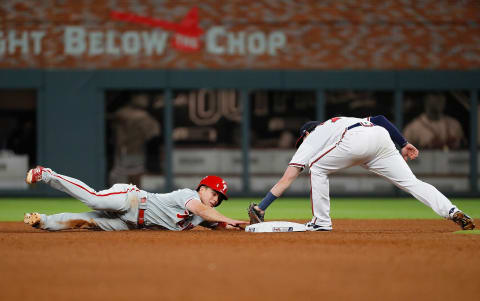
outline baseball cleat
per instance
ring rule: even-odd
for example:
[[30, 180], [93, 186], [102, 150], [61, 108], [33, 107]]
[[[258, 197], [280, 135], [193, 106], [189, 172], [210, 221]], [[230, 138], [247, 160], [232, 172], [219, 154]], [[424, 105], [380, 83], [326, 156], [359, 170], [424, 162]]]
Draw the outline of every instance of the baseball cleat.
[[37, 166], [37, 167], [28, 171], [26, 176], [25, 181], [28, 184], [33, 184], [41, 180], [42, 178], [42, 174], [44, 167], [40, 166]]
[[475, 227], [474, 220], [467, 215], [461, 211], [457, 211], [452, 217], [452, 220], [457, 224], [464, 230], [473, 230]]
[[40, 224], [41, 220], [40, 214], [35, 212], [33, 213], [25, 213], [24, 216], [24, 223], [33, 227], [37, 227]]
[[330, 231], [332, 230], [332, 226], [331, 225], [323, 226], [318, 225], [311, 222], [305, 223], [306, 231]]

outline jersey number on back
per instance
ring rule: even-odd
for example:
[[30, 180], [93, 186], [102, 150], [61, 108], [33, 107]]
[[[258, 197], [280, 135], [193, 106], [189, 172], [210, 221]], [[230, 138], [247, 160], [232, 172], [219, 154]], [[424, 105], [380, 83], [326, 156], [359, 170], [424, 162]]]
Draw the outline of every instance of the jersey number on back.
[[340, 117], [334, 117], [321, 123], [318, 125], [322, 125], [326, 122], [331, 121], [333, 123], [334, 123], [340, 119], [342, 118]]

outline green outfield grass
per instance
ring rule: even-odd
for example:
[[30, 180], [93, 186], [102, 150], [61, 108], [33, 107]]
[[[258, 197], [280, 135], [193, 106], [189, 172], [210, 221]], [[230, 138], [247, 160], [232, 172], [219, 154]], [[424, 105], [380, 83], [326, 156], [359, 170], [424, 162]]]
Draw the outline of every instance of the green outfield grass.
[[[422, 203], [414, 199], [405, 198], [372, 199], [348, 198], [333, 198], [331, 201], [331, 214], [332, 218], [341, 219], [425, 219], [440, 218], [431, 209]], [[269, 208], [266, 215], [266, 219], [310, 219], [312, 215], [310, 201], [309, 199], [279, 198]], [[236, 218], [245, 218], [249, 200], [245, 199], [236, 199], [232, 202], [228, 201], [223, 203], [219, 210], [226, 215]], [[458, 199], [453, 201], [457, 206], [471, 216], [478, 218], [480, 217], [480, 199], [474, 199], [462, 200]]]
[[[331, 202], [331, 218], [342, 219], [425, 219], [439, 218], [431, 209], [415, 199], [404, 198], [398, 199], [393, 198], [383, 199], [363, 199], [333, 198]], [[90, 209], [79, 201], [69, 198], [0, 198], [0, 221], [22, 221], [24, 212], [37, 212], [51, 214], [65, 212], [84, 212]], [[280, 198], [271, 205], [267, 212], [266, 219], [270, 220], [297, 219], [310, 219], [312, 215], [309, 199], [291, 198]], [[252, 199], [235, 198], [225, 202], [218, 208], [220, 212], [230, 217], [238, 219], [247, 219], [246, 209]], [[461, 209], [474, 218], [480, 218], [480, 199], [456, 199], [452, 201]]]
[[480, 235], [480, 230], [474, 229], [476, 230], [462, 230], [454, 232], [456, 234], [469, 234]]

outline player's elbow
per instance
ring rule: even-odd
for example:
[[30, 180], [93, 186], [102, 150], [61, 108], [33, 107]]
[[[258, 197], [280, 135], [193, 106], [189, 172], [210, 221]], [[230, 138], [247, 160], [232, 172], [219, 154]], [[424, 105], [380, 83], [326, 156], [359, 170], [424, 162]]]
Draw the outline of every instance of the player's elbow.
[[282, 177], [281, 182], [289, 186], [298, 176], [299, 173], [287, 173]]

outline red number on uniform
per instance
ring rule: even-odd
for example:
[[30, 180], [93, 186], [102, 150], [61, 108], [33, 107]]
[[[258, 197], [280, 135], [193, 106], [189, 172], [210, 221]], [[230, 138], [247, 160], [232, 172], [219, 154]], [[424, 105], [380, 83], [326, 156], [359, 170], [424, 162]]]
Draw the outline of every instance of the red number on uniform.
[[333, 123], [342, 118], [340, 117], [336, 117], [332, 118], [321, 123], [318, 125], [322, 125], [326, 122], [330, 120], [332, 123]]
[[181, 214], [177, 213], [177, 217], [181, 219], [185, 219], [189, 217], [189, 212], [185, 210], [184, 214]]
[[189, 212], [186, 210], [185, 209], [184, 214], [177, 213], [177, 218], [182, 219], [176, 223], [183, 228], [186, 222], [189, 222]]

